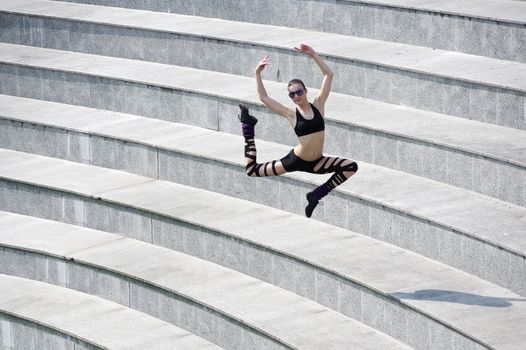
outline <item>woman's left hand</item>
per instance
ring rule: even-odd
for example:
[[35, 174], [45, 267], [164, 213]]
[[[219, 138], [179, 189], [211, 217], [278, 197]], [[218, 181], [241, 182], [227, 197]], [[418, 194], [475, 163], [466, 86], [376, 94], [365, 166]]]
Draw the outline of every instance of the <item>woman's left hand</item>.
[[310, 56], [312, 56], [315, 52], [313, 48], [305, 44], [301, 44], [297, 47], [294, 47], [295, 50], [299, 52], [304, 53]]

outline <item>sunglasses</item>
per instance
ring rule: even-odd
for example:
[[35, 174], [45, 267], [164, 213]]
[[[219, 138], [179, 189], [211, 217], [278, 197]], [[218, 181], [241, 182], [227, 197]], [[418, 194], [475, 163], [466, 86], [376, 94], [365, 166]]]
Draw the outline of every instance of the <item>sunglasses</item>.
[[288, 93], [288, 95], [290, 98], [294, 98], [295, 94], [297, 96], [302, 96], [304, 92], [304, 90], [302, 89], [300, 89], [296, 91], [292, 91]]

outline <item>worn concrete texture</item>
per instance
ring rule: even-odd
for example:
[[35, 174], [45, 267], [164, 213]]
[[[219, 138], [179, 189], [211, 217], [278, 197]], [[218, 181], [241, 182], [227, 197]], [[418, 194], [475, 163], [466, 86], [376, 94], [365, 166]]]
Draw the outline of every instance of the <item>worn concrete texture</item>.
[[[212, 193], [206, 194], [197, 189], [185, 188], [175, 184], [160, 181], [156, 181], [96, 195], [106, 201], [110, 201], [119, 203], [133, 201], [132, 208], [149, 208], [148, 212], [164, 215], [173, 215], [177, 213], [179, 220], [191, 223], [203, 222], [204, 226], [222, 232], [239, 232], [235, 235], [253, 234], [251, 240], [262, 239], [265, 234], [272, 235], [285, 232], [274, 229], [272, 225], [282, 227], [284, 223], [284, 216], [277, 220], [264, 215], [267, 210], [271, 215], [273, 210], [247, 202], [241, 202], [241, 209], [234, 204], [237, 200]], [[339, 264], [338, 260], [333, 260], [336, 255], [333, 250], [343, 249], [348, 259], [374, 259], [369, 266], [380, 275], [376, 275], [364, 268], [368, 265], [362, 261], [344, 262], [342, 267], [349, 270], [351, 280], [360, 280], [376, 276], [377, 280], [373, 289], [386, 288], [394, 293], [398, 293], [405, 288], [395, 285], [402, 282], [399, 273], [387, 273], [387, 268], [396, 268], [400, 271], [408, 272], [409, 265], [414, 269], [422, 269], [420, 277], [408, 278], [412, 281], [419, 281], [425, 284], [425, 289], [438, 289], [435, 287], [431, 288], [425, 275], [431, 277], [432, 281], [446, 281], [465, 280], [459, 284], [463, 286], [468, 285], [474, 287], [482, 280], [465, 282], [469, 275], [461, 273], [458, 277], [432, 277], [430, 271], [435, 269], [423, 264], [423, 260], [418, 262], [411, 263], [400, 260], [401, 265], [395, 264], [393, 260], [394, 256], [409, 257], [417, 259], [423, 259], [417, 255], [406, 252], [401, 255], [393, 253], [347, 255], [355, 248], [346, 248], [342, 241], [337, 245], [335, 237], [322, 240], [327, 243], [322, 245], [318, 240], [313, 246], [304, 246], [307, 252], [312, 252], [311, 248], [320, 253], [321, 260], [315, 264], [323, 266], [331, 262]], [[246, 230], [244, 225], [238, 221], [224, 220], [246, 212], [241, 218], [252, 222], [253, 230]], [[300, 240], [304, 240], [308, 237], [298, 222], [285, 225], [292, 228], [297, 227]], [[299, 217], [292, 220], [303, 220], [312, 229], [316, 229], [316, 224], [310, 220]], [[190, 192], [182, 195], [172, 193], [172, 190], [184, 190]], [[445, 265], [437, 264], [436, 271], [444, 272]], [[361, 240], [347, 240], [350, 245], [359, 244]], [[253, 225], [255, 217], [264, 222], [260, 225]], [[101, 171], [116, 176], [117, 172], [101, 169]], [[379, 260], [380, 256], [385, 262], [379, 270]], [[473, 323], [479, 325], [480, 319], [474, 316]], [[256, 217], [250, 215], [251, 208], [258, 213]], [[376, 242], [375, 247], [387, 247], [387, 245]], [[237, 214], [224, 213], [225, 210], [231, 210]], [[258, 263], [254, 268], [258, 270], [262, 267]], [[302, 247], [303, 245], [293, 244], [292, 247]], [[109, 222], [118, 221], [108, 217]], [[459, 288], [451, 286], [451, 291]], [[365, 277], [359, 277], [352, 274], [359, 274]], [[95, 218], [105, 217], [98, 214]], [[453, 310], [442, 310], [449, 313]], [[366, 251], [362, 247], [358, 251]], [[334, 252], [327, 255], [328, 250]], [[246, 254], [253, 258], [254, 254]], [[118, 209], [111, 205], [112, 210]], [[334, 227], [327, 232], [334, 231]], [[319, 231], [314, 238], [323, 231]], [[329, 268], [335, 270], [336, 266]], [[275, 237], [270, 240], [276, 241]], [[78, 167], [85, 167], [77, 164]]]
[[[172, 325], [141, 313], [97, 297], [41, 282], [7, 275], [0, 275], [0, 306], [2, 330], [1, 338], [6, 345], [10, 343], [13, 349], [76, 349], [77, 344], [86, 349], [178, 349], [221, 349], [213, 344]], [[26, 322], [17, 322], [16, 317]], [[7, 313], [12, 317], [4, 317]]]
[[[102, 113], [100, 122], [94, 122], [94, 113], [80, 109], [60, 110], [43, 112], [44, 104], [35, 100], [33, 112], [17, 109], [25, 104], [18, 104], [16, 99], [2, 98], [8, 103], [2, 113], [0, 147], [93, 164], [132, 172], [151, 177], [158, 177], [158, 149], [167, 147], [178, 138], [187, 135], [186, 129], [206, 134], [212, 131], [196, 128], [178, 127], [170, 123], [151, 120], [140, 120], [135, 117], [125, 119]], [[525, 202], [522, 193], [524, 169], [520, 164], [522, 155], [520, 133], [507, 132], [500, 135], [491, 135], [489, 127], [486, 134], [493, 137], [493, 150], [498, 150], [499, 142], [510, 145], [504, 152], [499, 152], [504, 156], [509, 155], [513, 159], [489, 159], [478, 154], [476, 150], [469, 152], [394, 136], [364, 131], [364, 135], [354, 133], [344, 125], [336, 123], [327, 127], [333, 142], [328, 142], [326, 149], [329, 153], [340, 154], [345, 150], [351, 150], [344, 155], [356, 160], [368, 162], [446, 183], [521, 205]], [[479, 137], [482, 145], [484, 136], [482, 131]], [[112, 117], [116, 123], [109, 126]], [[472, 141], [465, 139], [466, 143], [476, 141], [472, 136]], [[509, 188], [511, 183], [515, 184], [515, 188]], [[271, 124], [279, 124], [278, 119]], [[369, 141], [361, 140], [369, 137]], [[102, 120], [106, 115], [108, 120]]]
[[[524, 63], [506, 61], [446, 51], [325, 33], [296, 31], [284, 28], [265, 27], [245, 28], [248, 24], [213, 20], [208, 23], [199, 18], [182, 21], [176, 17], [171, 24], [165, 19], [151, 18], [152, 26], [146, 28], [144, 16], [136, 16], [138, 23], [130, 23], [130, 14], [116, 14], [114, 26], [106, 26], [108, 20], [105, 15], [98, 26], [89, 22], [82, 28], [83, 15], [73, 22], [54, 19], [41, 19], [30, 27], [41, 27], [42, 46], [56, 49], [69, 50], [171, 64], [190, 66], [196, 68], [252, 76], [255, 64], [266, 54], [270, 54], [273, 63], [265, 73], [266, 79], [284, 81], [300, 76], [312, 86], [318, 86], [322, 80], [314, 64], [293, 50], [294, 42], [307, 41], [325, 58], [337, 75], [333, 85], [334, 91], [461, 117], [522, 129], [526, 128], [524, 118], [525, 70]], [[25, 43], [17, 34], [19, 30], [13, 29], [11, 34], [7, 30], [2, 41]], [[268, 38], [250, 39], [250, 32], [262, 31], [268, 34]], [[8, 15], [4, 22], [11, 23], [16, 27], [16, 19]], [[111, 40], [115, 45], [100, 46], [95, 43]], [[72, 33], [83, 33], [83, 39], [71, 37]], [[159, 22], [166, 23], [166, 28], [159, 29]], [[102, 32], [99, 37], [94, 32]], [[236, 59], [232, 65], [232, 56]]]
[[[204, 261], [200, 261], [129, 239], [116, 239], [110, 234], [4, 213], [1, 221], [10, 224], [10, 230], [2, 230], [1, 243], [14, 248], [3, 250], [2, 256], [11, 251], [4, 266], [13, 268], [14, 273], [20, 273], [16, 266], [23, 266], [21, 258], [25, 256], [25, 261], [32, 261], [37, 256], [29, 252], [37, 250], [49, 256], [46, 263], [36, 261], [38, 271], [55, 266], [55, 261], [62, 256], [67, 260], [67, 277], [70, 287], [109, 297], [123, 293], [119, 283], [112, 283], [106, 271], [112, 271], [113, 280], [117, 282], [124, 275], [147, 282], [143, 285], [133, 282], [130, 303], [147, 312], [162, 318], [170, 316], [174, 322], [192, 322], [191, 319], [178, 319], [176, 309], [165, 314], [162, 306], [169, 293], [159, 293], [158, 288], [165, 288], [208, 304], [212, 308], [236, 313], [243, 301], [252, 293], [241, 292], [256, 283], [236, 282], [239, 290], [234, 293], [237, 307], [229, 304], [230, 299], [222, 292], [213, 297], [215, 287], [226, 291], [238, 276], [209, 264], [206, 269], [197, 269], [195, 264], [207, 265]], [[342, 312], [395, 336], [418, 348], [425, 348], [432, 344], [432, 338], [447, 345], [455, 343], [461, 338], [465, 338], [461, 343], [477, 348], [483, 339], [466, 331], [470, 322], [479, 327], [482, 314], [494, 319], [500, 313], [522, 317], [521, 298], [475, 279], [467, 281], [470, 277], [438, 279], [436, 274], [448, 274], [438, 265], [434, 268], [420, 266], [430, 276], [426, 281], [420, 277], [418, 283], [423, 283], [429, 288], [413, 293], [411, 288], [399, 288], [401, 277], [381, 273], [375, 277], [365, 262], [370, 255], [387, 256], [374, 264], [369, 265], [371, 269], [378, 271], [378, 265], [390, 263], [399, 267], [405, 266], [405, 274], [419, 265], [408, 261], [398, 266], [402, 258], [412, 259], [408, 254], [382, 254], [361, 254], [361, 263], [353, 264], [353, 270], [360, 266], [360, 272], [371, 280], [377, 278], [382, 287], [398, 291], [390, 294], [396, 299], [381, 297], [377, 293], [314, 267], [312, 281], [316, 280], [315, 295], [307, 296], [331, 308], [342, 308]], [[273, 313], [271, 305], [277, 300], [275, 295], [271, 302], [258, 284], [258, 299], [263, 306], [252, 305], [246, 312], [242, 311], [244, 321], [257, 322], [250, 312], [259, 307], [266, 307], [266, 315]], [[449, 320], [457, 311], [472, 315], [464, 320], [463, 331], [447, 332], [439, 322]], [[308, 286], [309, 273], [301, 272], [296, 259], [289, 259], [293, 272], [299, 274], [293, 279]], [[315, 246], [319, 246], [320, 239], [313, 240], [314, 245], [308, 243], [304, 235], [300, 247], [302, 259], [315, 252]], [[463, 311], [451, 309], [440, 311], [440, 304], [445, 302], [464, 304]], [[487, 340], [511, 326], [506, 323], [500, 325], [492, 324], [492, 335], [485, 335]], [[344, 241], [342, 236], [336, 244], [333, 238], [330, 250], [333, 257]], [[366, 245], [366, 249], [378, 252], [384, 248], [375, 243]], [[416, 310], [399, 304], [394, 300], [400, 300], [410, 305], [419, 304]], [[283, 244], [291, 249], [296, 245], [289, 236]], [[415, 310], [433, 311], [431, 319]], [[355, 237], [353, 246], [366, 244], [363, 240]], [[431, 288], [439, 282], [444, 289], [449, 284], [447, 291]], [[278, 277], [291, 266], [279, 265], [285, 267], [285, 271], [276, 270]], [[206, 276], [199, 284], [189, 281]], [[11, 230], [18, 230], [19, 236], [10, 235]], [[320, 258], [328, 263], [330, 259], [325, 256]], [[177, 308], [182, 307], [179, 302], [172, 305]], [[211, 277], [221, 271], [221, 277]], [[498, 298], [489, 296], [497, 292]], [[186, 269], [192, 270], [191, 274], [185, 273]], [[324, 233], [331, 236], [331, 230]], [[170, 273], [172, 264], [175, 270]], [[317, 318], [318, 326], [322, 319]], [[455, 345], [449, 348], [462, 348]], [[389, 259], [387, 255], [398, 258]], [[331, 269], [338, 270], [334, 264]], [[514, 337], [520, 337], [520, 332]]]
[[[524, 251], [521, 245], [521, 233], [524, 228], [520, 218], [524, 210], [519, 207], [510, 208], [507, 204], [427, 180], [406, 175], [360, 162], [360, 172], [341, 188], [345, 191], [326, 198], [315, 213], [316, 219], [372, 236], [417, 252], [459, 268], [514, 290], [522, 290], [522, 280], [513, 277], [510, 261], [520, 261]], [[113, 118], [109, 115], [101, 115], [99, 122], [91, 112], [85, 119], [77, 118], [80, 130], [91, 133], [80, 138], [89, 137], [88, 150], [84, 152], [91, 155], [87, 161], [78, 157], [76, 140], [80, 135], [71, 134], [49, 152], [45, 151], [47, 135], [54, 135], [54, 127], [48, 127], [45, 132], [22, 136], [10, 127], [7, 134], [26, 141], [31, 149], [14, 144], [2, 145], [21, 151], [32, 152], [126, 171], [149, 177], [152, 171], [160, 178], [241, 198], [301, 214], [303, 210], [305, 192], [321, 179], [317, 176], [294, 174], [285, 178], [258, 179], [248, 178], [244, 173], [239, 147], [244, 143], [240, 137], [198, 128], [147, 119], [142, 120], [136, 116]], [[262, 157], [271, 159], [287, 153], [288, 147], [259, 142]], [[74, 115], [56, 116], [58, 123], [69, 123]], [[149, 158], [144, 156], [143, 149], [151, 149]], [[109, 139], [91, 135], [104, 133]], [[38, 113], [39, 122], [43, 123], [42, 114]], [[74, 109], [78, 117], [83, 110]], [[112, 140], [112, 136], [125, 138], [120, 140]], [[415, 194], [408, 198], [407, 191]], [[507, 218], [505, 224], [500, 223], [503, 218]], [[380, 185], [390, 182], [392, 186]], [[151, 130], [147, 134], [141, 130]], [[473, 256], [479, 257], [475, 262]]]
[[[227, 349], [324, 348], [357, 343], [374, 349], [410, 346], [416, 349], [519, 349], [524, 343], [524, 298], [526, 294], [526, 212], [526, 75], [526, 3], [517, 1], [469, 0], [462, 2], [395, 0], [224, 1], [220, 7], [208, 1], [146, 1], [92, 0], [100, 4], [148, 9], [153, 12], [37, 0], [3, 1], [0, 7], [0, 95], [0, 146], [29, 153], [0, 150], [0, 209], [78, 225], [70, 226], [0, 213], [0, 271], [93, 294], [175, 324]], [[359, 160], [360, 173], [320, 203], [312, 221], [303, 217], [304, 194], [324, 179], [298, 173], [270, 179], [248, 179], [243, 170], [237, 103], [246, 102], [261, 121], [257, 128], [258, 160], [280, 158], [297, 142], [293, 134], [259, 103], [252, 75], [255, 63], [268, 52], [273, 60], [263, 76], [270, 95], [287, 104], [285, 81], [300, 75], [309, 84], [309, 95], [314, 96], [322, 79], [314, 63], [292, 50], [299, 41], [312, 44], [336, 73], [328, 106], [326, 151]], [[91, 347], [61, 333], [86, 332], [49, 311], [37, 316], [55, 324], [47, 328], [12, 316], [0, 318], [0, 347], [11, 349], [20, 337], [24, 348], [82, 349]], [[3, 304], [25, 313], [27, 302], [8, 296]], [[128, 238], [89, 231], [79, 225], [121, 234]], [[37, 157], [31, 153], [71, 160], [78, 164]], [[48, 103], [44, 100], [88, 106], [94, 109]], [[181, 252], [210, 261], [193, 260]], [[56, 305], [41, 299], [47, 309]]]
[[330, 32], [442, 49], [515, 61], [525, 62], [524, 39], [526, 16], [526, 5], [520, 1], [511, 1], [471, 0], [459, 2], [435, 1], [352, 1], [303, 1], [300, 6], [294, 0], [251, 0], [225, 1], [218, 7], [211, 6], [207, 0], [191, 1], [168, 1], [149, 0], [138, 2], [115, 0], [69, 0], [68, 2], [102, 5], [216, 18], [306, 29], [325, 32]]
[[[524, 131], [506, 128], [385, 104], [333, 93], [327, 105], [327, 152], [338, 154], [422, 176], [478, 192], [520, 205], [526, 203], [526, 192], [521, 188], [525, 182], [519, 180], [525, 163]], [[254, 113], [262, 120], [257, 130], [258, 138], [290, 145], [296, 142], [292, 131], [284, 125], [284, 121], [258, 107], [255, 96], [245, 97], [247, 93], [253, 93], [254, 85], [252, 79], [237, 77], [235, 86], [246, 86], [247, 91], [234, 88], [220, 92], [215, 89], [225, 77], [202, 71], [198, 74], [182, 69], [178, 76], [181, 82], [181, 75], [190, 74], [186, 79], [194, 78], [194, 83], [176, 84], [174, 79], [170, 89], [152, 87], [146, 83], [131, 83], [115, 80], [52, 72], [51, 77], [59, 91], [71, 91], [66, 94], [58, 93], [59, 98], [47, 97], [60, 103], [73, 96], [78, 103], [88, 106], [136, 114], [239, 134], [239, 125], [236, 118], [238, 111], [236, 101], [240, 100], [254, 107]], [[47, 71], [33, 70], [30, 86], [36, 91], [55, 91], [41, 85], [39, 74], [47, 75]], [[277, 91], [286, 87], [282, 84], [270, 84], [276, 98], [280, 99]], [[198, 83], [202, 79], [216, 82], [207, 88]], [[16, 75], [6, 75], [6, 85], [10, 78], [17, 87]], [[22, 95], [40, 98], [24, 88]], [[189, 88], [196, 89], [191, 93], [184, 90]], [[516, 184], [516, 188], [509, 187], [510, 182]], [[11, 93], [7, 87], [2, 92]], [[18, 113], [13, 108], [7, 111]], [[146, 112], [144, 105], [150, 105]], [[105, 90], [106, 82], [110, 88]]]
[[[190, 256], [115, 235], [90, 230], [67, 227], [62, 224], [40, 222], [47, 226], [36, 235], [27, 234], [19, 243], [31, 241], [30, 245], [49, 257], [44, 262], [35, 262], [36, 270], [43, 270], [58, 263], [56, 257], [66, 266], [67, 287], [113, 300], [162, 319], [169, 319], [176, 325], [230, 349], [247, 349], [251, 340], [257, 348], [286, 349], [291, 348], [316, 349], [334, 346], [341, 348], [350, 344], [372, 349], [383, 348], [409, 349], [399, 342], [336, 312], [299, 296], [242, 274]], [[23, 259], [30, 260], [34, 254], [12, 249], [8, 257], [11, 262], [2, 266], [12, 269], [10, 273], [17, 274]], [[236, 328], [242, 345], [229, 344], [221, 331], [226, 328]], [[72, 249], [76, 250], [71, 254], [63, 254]], [[41, 234], [47, 231], [49, 240]], [[14, 226], [16, 221], [8, 220]], [[72, 229], [77, 232], [69, 234]]]

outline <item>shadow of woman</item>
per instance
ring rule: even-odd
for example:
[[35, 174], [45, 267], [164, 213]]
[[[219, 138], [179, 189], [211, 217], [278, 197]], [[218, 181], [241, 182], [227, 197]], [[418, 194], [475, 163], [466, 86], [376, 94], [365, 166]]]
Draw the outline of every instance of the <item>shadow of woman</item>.
[[525, 302], [526, 299], [514, 298], [503, 298], [486, 296], [468, 293], [443, 290], [430, 289], [426, 290], [421, 290], [410, 293], [399, 292], [393, 293], [390, 295], [399, 299], [414, 300], [424, 300], [455, 303], [469, 305], [476, 305], [488, 307], [509, 307], [513, 306], [513, 302]]

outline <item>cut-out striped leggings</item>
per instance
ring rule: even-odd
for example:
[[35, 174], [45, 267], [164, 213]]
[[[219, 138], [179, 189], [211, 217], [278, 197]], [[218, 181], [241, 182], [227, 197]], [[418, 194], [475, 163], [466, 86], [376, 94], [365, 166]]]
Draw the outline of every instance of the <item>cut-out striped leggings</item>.
[[257, 163], [257, 152], [254, 138], [245, 138], [246, 172], [248, 176], [264, 177], [281, 175], [288, 172], [301, 171], [317, 174], [335, 173], [329, 179], [326, 184], [331, 190], [340, 185], [357, 172], [358, 166], [356, 162], [345, 158], [323, 156], [313, 161], [306, 161], [300, 158], [291, 150], [288, 155], [278, 160], [271, 161], [266, 163]]

